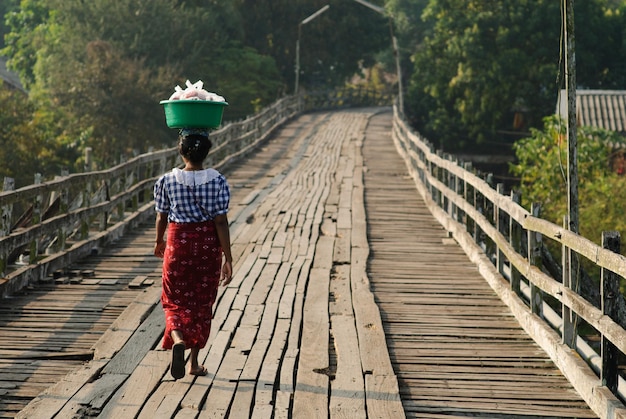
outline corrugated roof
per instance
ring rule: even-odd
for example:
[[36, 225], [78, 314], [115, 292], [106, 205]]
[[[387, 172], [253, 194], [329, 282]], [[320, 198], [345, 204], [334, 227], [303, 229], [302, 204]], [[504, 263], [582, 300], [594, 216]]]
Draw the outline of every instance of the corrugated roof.
[[25, 91], [21, 83], [18, 75], [8, 70], [6, 66], [6, 61], [7, 61], [6, 57], [0, 57], [0, 78], [6, 83], [12, 87], [20, 90]]
[[[578, 124], [585, 126], [592, 126], [622, 133], [626, 133], [626, 90], [587, 90], [577, 89], [576, 94], [576, 109]], [[556, 108], [561, 116], [566, 117], [566, 96], [565, 91], [561, 91], [559, 103]]]
[[580, 125], [595, 126], [610, 130], [620, 132], [626, 132], [626, 91], [583, 90], [577, 93], [577, 112]]

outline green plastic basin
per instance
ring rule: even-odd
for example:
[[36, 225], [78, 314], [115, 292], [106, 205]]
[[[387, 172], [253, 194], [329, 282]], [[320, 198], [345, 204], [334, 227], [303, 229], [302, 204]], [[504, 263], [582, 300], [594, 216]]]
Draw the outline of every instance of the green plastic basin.
[[160, 102], [164, 107], [167, 126], [170, 128], [218, 128], [221, 124], [224, 108], [229, 104], [226, 102], [218, 102], [199, 100], [165, 100]]

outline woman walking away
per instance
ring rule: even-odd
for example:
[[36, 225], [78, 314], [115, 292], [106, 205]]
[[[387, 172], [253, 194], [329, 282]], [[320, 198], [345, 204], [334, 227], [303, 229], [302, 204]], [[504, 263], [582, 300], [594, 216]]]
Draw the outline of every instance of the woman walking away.
[[[154, 187], [156, 213], [156, 241], [154, 249], [155, 256], [163, 258], [162, 291], [161, 300], [165, 315], [166, 325], [163, 341], [163, 349], [172, 349], [171, 374], [176, 380], [185, 376], [185, 350], [190, 349], [189, 375], [207, 375], [207, 369], [197, 361], [199, 352], [205, 346], [210, 334], [213, 307], [217, 294], [218, 284], [227, 285], [232, 280], [232, 261], [227, 213], [230, 199], [230, 189], [224, 176], [212, 168], [204, 169], [203, 162], [212, 146], [207, 131], [184, 129], [179, 134], [178, 150], [185, 164], [183, 170], [176, 168], [159, 178]], [[163, 239], [167, 229], [167, 243]]]

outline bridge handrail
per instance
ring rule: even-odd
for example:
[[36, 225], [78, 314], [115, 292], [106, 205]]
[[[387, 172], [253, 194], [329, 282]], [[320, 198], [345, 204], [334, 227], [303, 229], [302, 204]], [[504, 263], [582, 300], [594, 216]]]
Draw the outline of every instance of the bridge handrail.
[[[180, 163], [176, 146], [140, 155], [109, 169], [61, 176], [53, 180], [27, 186], [16, 190], [0, 192], [0, 207], [2, 217], [0, 221], [0, 296], [5, 297], [39, 281], [49, 281], [55, 271], [59, 270], [120, 236], [153, 214], [152, 189], [155, 181], [159, 176]], [[239, 122], [228, 124], [211, 134], [213, 146], [208, 158], [210, 165], [219, 169], [227, 162], [242, 156], [266, 138], [274, 130], [286, 121], [303, 110], [303, 98], [290, 96], [279, 100], [256, 114]], [[26, 254], [28, 258], [24, 260], [16, 259]], [[44, 247], [49, 254], [42, 254]]]
[[[601, 417], [609, 417], [616, 412], [626, 413], [626, 409], [619, 398], [624, 398], [625, 383], [619, 373], [616, 361], [619, 355], [626, 353], [626, 330], [618, 323], [617, 314], [607, 315], [606, 305], [616, 307], [619, 277], [626, 278], [626, 258], [560, 226], [539, 218], [537, 207], [527, 210], [520, 205], [520, 197], [514, 192], [509, 196], [502, 194], [502, 184], [492, 188], [490, 183], [472, 171], [471, 166], [435, 150], [432, 144], [411, 129], [396, 113], [394, 117], [393, 136], [396, 146], [403, 157], [418, 189], [436, 217], [470, 256], [492, 287], [509, 307], [525, 330], [547, 353], [589, 405]], [[612, 281], [612, 295], [604, 295], [603, 309], [597, 307], [567, 285], [567, 279], [555, 279], [542, 268], [539, 252], [543, 240], [550, 240], [562, 247], [564, 255], [569, 251], [586, 258], [602, 270], [607, 282]], [[576, 330], [569, 316], [556, 314], [558, 310], [580, 317], [601, 336], [603, 349], [599, 354], [580, 336], [567, 337]]]
[[[52, 274], [120, 236], [129, 229], [133, 228], [153, 213], [152, 189], [155, 179], [180, 162], [176, 146], [137, 156], [110, 169], [59, 176], [53, 180], [38, 183], [11, 191], [11, 179], [5, 179], [5, 191], [0, 193], [0, 298], [13, 294], [33, 283], [51, 280]], [[303, 91], [299, 96], [286, 96], [242, 121], [230, 123], [211, 134], [213, 146], [208, 158], [208, 164], [219, 169], [227, 163], [243, 156], [263, 141], [278, 127], [301, 112], [357, 106], [390, 106], [394, 97], [388, 92], [371, 89], [347, 87], [330, 91]]]

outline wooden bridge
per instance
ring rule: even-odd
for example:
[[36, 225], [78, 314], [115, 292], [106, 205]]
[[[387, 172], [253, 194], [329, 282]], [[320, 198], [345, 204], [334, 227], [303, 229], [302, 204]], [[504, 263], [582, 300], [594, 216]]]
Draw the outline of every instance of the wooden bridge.
[[[607, 350], [585, 362], [579, 341], [578, 352], [563, 342], [559, 334], [568, 325], [548, 326], [550, 296], [557, 296], [614, 345], [611, 351], [622, 351], [626, 338], [617, 323], [537, 268], [536, 253], [519, 250], [514, 243], [518, 228], [532, 250], [552, 226], [522, 211], [511, 198], [482, 190], [480, 178], [444, 157], [415, 142], [415, 138], [389, 108], [374, 107], [311, 113], [280, 111], [282, 120], [257, 129], [261, 134], [233, 152], [212, 159], [230, 182], [233, 193], [230, 215], [235, 273], [233, 283], [219, 291], [211, 337], [201, 356], [209, 375], [175, 380], [169, 375], [169, 352], [160, 349], [164, 315], [159, 305], [161, 261], [151, 255], [154, 233], [151, 206], [146, 194], [155, 175], [168, 167], [165, 152], [151, 169], [115, 169], [128, 183], [97, 206], [120, 223], [110, 225], [94, 212], [84, 215], [100, 231], [83, 236], [79, 214], [92, 211], [66, 205], [75, 233], [63, 227], [66, 251], [23, 262], [5, 248], [5, 296], [0, 307], [0, 417], [39, 418], [319, 418], [462, 418], [553, 418], [624, 417], [617, 368], [608, 370]], [[44, 239], [43, 231], [58, 232], [58, 226], [42, 219], [7, 235], [14, 249], [22, 233], [21, 249], [36, 249]], [[620, 275], [621, 256], [594, 247], [597, 263]], [[28, 196], [40, 202], [44, 190], [45, 184]], [[18, 206], [6, 192], [0, 204]], [[562, 239], [575, 247], [567, 232], [559, 231]], [[217, 138], [218, 150], [230, 143]], [[578, 253], [591, 252], [588, 242]], [[514, 218], [527, 224], [514, 226]]]

